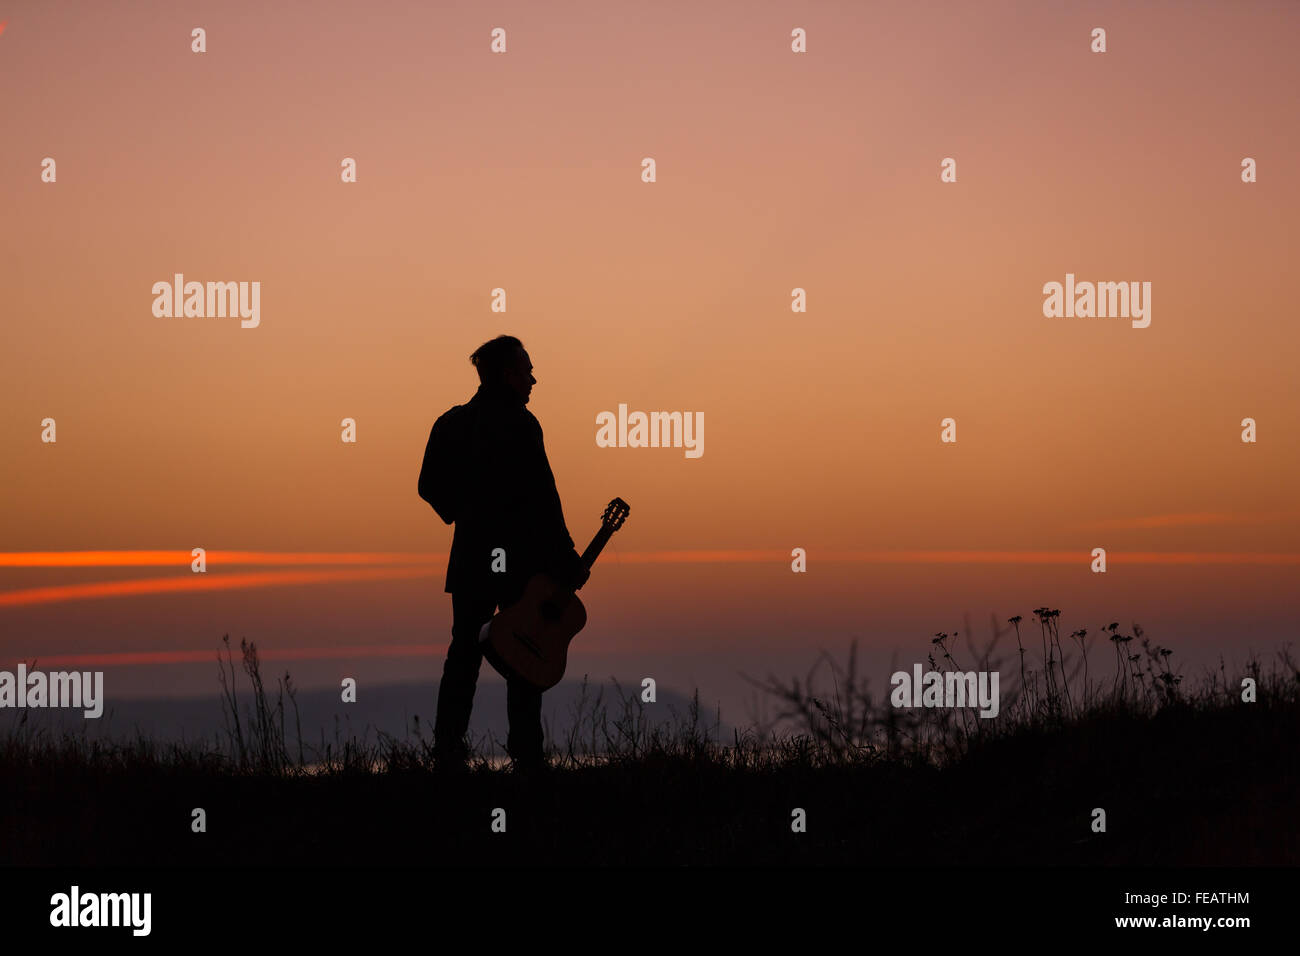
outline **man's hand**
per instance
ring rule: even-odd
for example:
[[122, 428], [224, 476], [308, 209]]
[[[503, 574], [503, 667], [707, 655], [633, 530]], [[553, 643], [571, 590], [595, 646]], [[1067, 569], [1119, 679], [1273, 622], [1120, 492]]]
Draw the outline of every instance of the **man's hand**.
[[559, 580], [567, 582], [567, 587], [575, 591], [580, 589], [590, 577], [590, 572], [575, 549], [571, 549], [564, 557], [560, 574], [556, 576]]

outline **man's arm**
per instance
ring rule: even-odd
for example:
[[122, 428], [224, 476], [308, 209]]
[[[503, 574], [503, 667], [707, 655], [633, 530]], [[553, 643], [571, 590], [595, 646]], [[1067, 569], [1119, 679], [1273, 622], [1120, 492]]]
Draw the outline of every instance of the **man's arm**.
[[418, 481], [418, 493], [420, 498], [424, 500], [431, 506], [433, 505], [429, 488], [430, 479], [436, 464], [433, 460], [435, 458], [434, 449], [433, 430], [431, 429], [424, 453]]
[[558, 580], [575, 590], [580, 589], [591, 574], [581, 559], [564, 519], [562, 505], [545, 450], [543, 433], [539, 421], [529, 413], [530, 443], [533, 447], [531, 490], [531, 505], [537, 542], [550, 572]]

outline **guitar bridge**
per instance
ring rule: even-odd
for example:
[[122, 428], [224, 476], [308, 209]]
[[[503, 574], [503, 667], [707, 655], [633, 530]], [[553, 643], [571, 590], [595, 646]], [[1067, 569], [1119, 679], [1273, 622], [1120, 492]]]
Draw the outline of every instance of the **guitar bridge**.
[[513, 637], [526, 647], [532, 654], [540, 659], [542, 656], [540, 649], [531, 639], [517, 631], [513, 631]]

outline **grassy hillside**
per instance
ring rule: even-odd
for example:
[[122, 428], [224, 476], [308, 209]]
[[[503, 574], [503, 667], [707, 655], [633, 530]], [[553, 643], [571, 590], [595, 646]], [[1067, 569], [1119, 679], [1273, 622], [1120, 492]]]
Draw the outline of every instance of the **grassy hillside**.
[[[873, 698], [852, 667], [835, 670], [833, 692], [769, 681], [766, 691], [785, 706], [786, 730], [752, 729], [722, 738], [693, 705], [673, 727], [647, 724], [634, 697], [594, 702], [552, 749], [553, 770], [522, 776], [479, 755], [461, 773], [434, 766], [427, 738], [338, 739], [312, 748], [293, 738], [292, 686], [281, 683], [273, 701], [262, 686], [255, 646], [243, 646], [243, 669], [253, 689], [237, 724], [229, 710], [226, 739], [205, 744], [114, 743], [17, 729], [0, 742], [0, 864], [339, 864], [368, 863], [483, 865], [544, 863], [978, 865], [1013, 864], [1255, 865], [1300, 863], [1300, 837], [1293, 819], [1300, 802], [1300, 675], [1285, 653], [1266, 671], [1255, 662], [1242, 675], [1208, 674], [1194, 687], [1170, 669], [1171, 652], [1113, 626], [1100, 634], [1115, 656], [1109, 669], [1094, 656], [1087, 670], [1088, 637], [1073, 635], [1081, 654], [1065, 654], [1052, 612], [1041, 608], [1034, 642], [1018, 639], [1020, 652], [1008, 667], [985, 654], [974, 664], [1005, 676], [999, 716], [981, 720], [972, 710], [899, 708]], [[948, 650], [952, 638], [936, 634], [929, 661], [940, 671], [964, 671]], [[192, 832], [193, 809], [205, 811], [206, 832]], [[1256, 683], [1255, 701], [1242, 701], [1245, 678]], [[1095, 809], [1105, 810], [1106, 832], [1094, 830]], [[791, 828], [799, 809], [807, 823], [802, 833]]]

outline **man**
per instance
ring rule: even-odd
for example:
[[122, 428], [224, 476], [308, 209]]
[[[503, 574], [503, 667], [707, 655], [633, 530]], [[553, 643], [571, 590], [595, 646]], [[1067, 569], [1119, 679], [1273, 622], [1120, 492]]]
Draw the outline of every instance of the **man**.
[[[481, 627], [496, 611], [517, 602], [532, 574], [545, 571], [576, 589], [589, 577], [566, 526], [554, 478], [545, 453], [541, 425], [526, 407], [535, 380], [531, 361], [519, 338], [502, 335], [480, 346], [469, 358], [479, 374], [480, 387], [466, 406], [467, 461], [437, 461], [431, 435], [420, 477], [420, 496], [432, 504], [425, 479], [437, 469], [457, 469], [465, 483], [464, 500], [458, 510], [444, 589], [452, 595], [452, 634], [439, 691], [434, 736], [435, 761], [439, 765], [463, 766], [467, 756], [465, 739], [482, 658], [478, 637]], [[545, 764], [541, 718], [541, 691], [523, 680], [507, 676], [508, 752], [518, 770], [536, 770]]]

